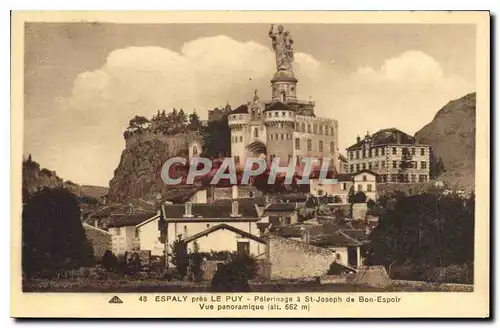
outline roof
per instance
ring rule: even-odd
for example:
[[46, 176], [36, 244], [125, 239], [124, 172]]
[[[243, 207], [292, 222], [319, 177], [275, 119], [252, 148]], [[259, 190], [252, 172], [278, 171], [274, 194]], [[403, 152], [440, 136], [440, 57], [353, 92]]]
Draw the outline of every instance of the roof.
[[117, 215], [110, 217], [110, 221], [107, 225], [108, 228], [112, 227], [135, 226], [143, 222], [159, 215], [157, 212], [143, 212], [141, 213], [136, 213], [125, 215]]
[[301, 227], [303, 226], [286, 226], [284, 227], [280, 227], [275, 231], [281, 236], [287, 238], [300, 237], [304, 234], [305, 230]]
[[[237, 200], [239, 204], [241, 204], [248, 205], [248, 204], [260, 206], [265, 206], [266, 202], [265, 197], [253, 197], [255, 198], [249, 197], [245, 197], [247, 198], [238, 198]], [[214, 201], [214, 204], [232, 204], [233, 199], [220, 199]]]
[[248, 106], [246, 104], [242, 104], [230, 112], [230, 114], [248, 114]]
[[355, 176], [365, 173], [371, 174], [375, 176], [379, 176], [378, 175], [377, 173], [373, 171], [368, 169], [363, 169], [365, 170], [361, 170], [354, 173], [351, 175]]
[[367, 234], [365, 230], [361, 229], [342, 229], [341, 231], [350, 237], [357, 240], [361, 242], [367, 240], [369, 236], [369, 234]]
[[336, 246], [340, 247], [351, 246], [362, 246], [363, 244], [362, 242], [350, 236], [341, 230], [337, 230], [334, 234], [324, 234], [313, 237], [310, 243], [316, 246]]
[[372, 145], [398, 144], [416, 144], [417, 142], [415, 138], [400, 130], [395, 128], [390, 128], [384, 129], [378, 131], [372, 135], [368, 136], [356, 143], [346, 149], [349, 150], [360, 149], [364, 144], [369, 143]]
[[342, 174], [338, 174], [334, 177], [340, 182], [348, 182], [353, 181], [354, 177], [363, 173], [367, 173], [375, 176], [376, 178], [378, 175], [377, 173], [373, 171], [368, 169], [363, 169], [365, 170], [361, 170], [354, 173], [347, 174], [347, 173]]
[[295, 211], [296, 209], [296, 204], [294, 203], [272, 203], [266, 208], [266, 212], [276, 212]]
[[[235, 219], [235, 217], [231, 216], [232, 210], [232, 203], [229, 202], [225, 203], [203, 204], [191, 204], [191, 213], [193, 217], [190, 218], [184, 217], [185, 209], [185, 204], [164, 205], [165, 216], [166, 220], [172, 219], [174, 220], [178, 219], [184, 221], [188, 220], [192, 221], [196, 221], [203, 218], [206, 219]], [[256, 219], [260, 218], [255, 204], [242, 202], [238, 202], [238, 211], [241, 216], [236, 218], [239, 220], [244, 220], [249, 218]]]
[[222, 229], [223, 230], [229, 230], [235, 233], [240, 235], [245, 238], [251, 239], [253, 240], [264, 244], [266, 242], [264, 239], [239, 229], [224, 223], [222, 223], [215, 226], [210, 227], [205, 230], [198, 233], [182, 240], [183, 242], [188, 243], [195, 240], [208, 235], [209, 234]]
[[348, 160], [344, 155], [340, 154], [339, 153], [338, 158], [341, 162], [348, 163]]
[[292, 111], [292, 110], [288, 105], [281, 102], [273, 102], [266, 106], [266, 107], [263, 112], [272, 111]]

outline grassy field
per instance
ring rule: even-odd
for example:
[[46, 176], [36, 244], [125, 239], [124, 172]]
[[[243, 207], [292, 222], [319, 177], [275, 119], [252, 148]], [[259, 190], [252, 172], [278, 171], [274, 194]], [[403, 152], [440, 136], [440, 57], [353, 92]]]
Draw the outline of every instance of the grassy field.
[[[99, 281], [84, 279], [78, 279], [76, 280], [37, 280], [27, 281], [23, 283], [23, 292], [96, 292], [118, 292], [122, 293], [145, 292], [167, 293], [172, 292], [186, 293], [193, 292], [209, 292], [209, 282], [193, 283], [193, 282], [157, 280], [152, 279], [144, 280], [113, 280]], [[428, 286], [424, 286], [398, 285], [381, 288], [368, 286], [344, 284], [295, 283], [277, 283], [270, 282], [259, 284], [252, 284], [252, 292], [431, 292], [448, 291], [438, 285]]]

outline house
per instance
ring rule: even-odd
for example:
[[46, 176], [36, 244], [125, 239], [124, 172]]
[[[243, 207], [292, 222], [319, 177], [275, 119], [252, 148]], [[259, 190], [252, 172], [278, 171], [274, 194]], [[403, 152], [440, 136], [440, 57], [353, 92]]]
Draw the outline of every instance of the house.
[[[246, 201], [235, 200], [230, 202], [222, 202], [211, 204], [193, 204], [189, 202], [181, 204], [162, 205], [161, 215], [152, 217], [148, 220], [143, 221], [136, 226], [141, 250], [151, 250], [152, 255], [163, 255], [167, 243], [168, 255], [171, 261], [170, 246], [178, 239], [186, 243], [188, 252], [193, 250], [193, 242], [197, 242], [200, 252], [221, 251], [242, 251], [256, 256], [265, 252], [265, 241], [259, 237], [267, 225], [258, 225], [265, 222], [265, 218], [261, 218], [257, 204]], [[163, 245], [161, 251], [157, 244]], [[164, 231], [163, 235], [160, 230]]]
[[352, 174], [337, 174], [335, 177], [337, 183], [328, 183], [322, 179], [310, 179], [310, 190], [311, 194], [318, 197], [322, 197], [327, 195], [339, 200], [338, 203], [343, 204], [349, 204], [349, 193], [352, 187], [355, 193], [361, 191], [367, 196], [367, 200], [371, 199], [376, 202], [377, 196], [376, 184], [377, 182], [377, 175], [375, 172], [368, 170], [362, 170]]
[[129, 214], [119, 214], [111, 216], [110, 221], [107, 226], [108, 227], [108, 231], [111, 235], [112, 246], [111, 250], [116, 255], [124, 255], [127, 251], [138, 250], [139, 248], [139, 235], [136, 226], [145, 221], [155, 217], [159, 217], [159, 213], [151, 212], [137, 212]]
[[[349, 173], [355, 173], [366, 169], [374, 172], [378, 174], [378, 181], [382, 183], [406, 183], [427, 182], [429, 178], [430, 145], [425, 144], [421, 144], [413, 137], [395, 128], [389, 128], [380, 130], [372, 135], [367, 133], [364, 139], [358, 137], [355, 144], [347, 148], [348, 165]], [[410, 166], [403, 169], [401, 165], [402, 162]]]
[[316, 235], [312, 235], [314, 231], [310, 231], [309, 242], [312, 245], [329, 249], [335, 253], [335, 259], [337, 263], [356, 269], [362, 266], [364, 260], [362, 256], [361, 247], [367, 242], [364, 236], [362, 240], [356, 239], [362, 234], [365, 236], [363, 231], [357, 232], [341, 229], [339, 229], [332, 233], [321, 233]]
[[281, 226], [292, 225], [298, 223], [298, 210], [300, 206], [299, 203], [269, 203], [266, 207], [263, 215], [269, 218], [269, 222], [272, 227], [277, 227]]

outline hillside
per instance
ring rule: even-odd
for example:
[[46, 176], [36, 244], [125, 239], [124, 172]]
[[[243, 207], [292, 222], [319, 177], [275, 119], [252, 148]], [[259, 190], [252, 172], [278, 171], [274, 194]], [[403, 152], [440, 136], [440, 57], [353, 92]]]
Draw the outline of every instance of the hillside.
[[475, 163], [475, 133], [476, 93], [471, 93], [461, 98], [451, 101], [438, 111], [433, 120], [415, 134], [415, 138], [421, 143], [430, 144], [437, 159], [441, 158], [444, 166], [445, 172], [437, 178], [443, 181], [452, 188], [461, 187], [468, 189], [474, 189]]
[[107, 187], [85, 185], [81, 186], [70, 181], [65, 181], [60, 177], [58, 176], [56, 172], [45, 168], [41, 168], [39, 163], [33, 160], [30, 155], [22, 164], [22, 182], [23, 198], [24, 198], [40, 189], [47, 187], [52, 188], [62, 187], [67, 189], [80, 198], [80, 200], [85, 201], [83, 198], [90, 198], [98, 200], [109, 192]]

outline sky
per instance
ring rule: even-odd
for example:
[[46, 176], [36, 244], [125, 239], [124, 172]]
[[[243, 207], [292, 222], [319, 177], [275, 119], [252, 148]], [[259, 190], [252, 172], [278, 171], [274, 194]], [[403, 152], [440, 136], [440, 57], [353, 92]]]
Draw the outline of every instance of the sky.
[[[43, 167], [56, 171], [61, 178], [81, 184], [108, 186], [125, 146], [123, 133], [132, 117], [139, 114], [150, 118], [159, 109], [183, 108], [187, 113], [195, 109], [202, 119], [206, 119], [208, 110], [229, 103], [233, 108], [252, 99], [254, 88], [263, 100], [270, 99], [270, 80], [276, 70], [268, 24], [128, 24], [96, 23], [27, 23], [25, 28], [24, 117], [24, 155], [29, 155]], [[474, 25], [426, 24], [285, 24], [294, 39], [295, 60], [294, 69], [298, 81], [297, 92], [300, 99], [316, 101], [316, 115], [339, 120], [339, 148], [344, 149], [354, 143], [357, 135], [363, 135], [385, 128], [396, 127], [412, 135], [432, 120], [437, 111], [449, 101], [475, 91], [476, 38]]]

